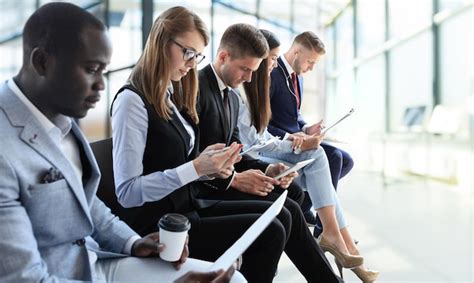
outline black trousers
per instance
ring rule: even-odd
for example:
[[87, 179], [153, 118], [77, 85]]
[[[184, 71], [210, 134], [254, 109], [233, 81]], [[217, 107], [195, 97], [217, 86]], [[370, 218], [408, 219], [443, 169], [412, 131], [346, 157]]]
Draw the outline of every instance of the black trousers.
[[[287, 255], [308, 282], [319, 282], [323, 283], [338, 282], [344, 282], [340, 278], [336, 276], [331, 267], [323, 252], [310, 232], [304, 219], [300, 206], [301, 203], [297, 203], [289, 197], [285, 202], [284, 207], [277, 218], [285, 226], [286, 240], [284, 250]], [[206, 193], [205, 198], [211, 199], [234, 200], [241, 200], [245, 210], [250, 208], [250, 204], [246, 202], [252, 200], [259, 201], [275, 201], [281, 193], [283, 189], [277, 188], [268, 195], [264, 197], [243, 193], [231, 187], [225, 191], [214, 191], [214, 193]], [[304, 195], [301, 188], [292, 185], [289, 189], [288, 196], [300, 196], [301, 202]], [[253, 269], [249, 270], [251, 274], [244, 274], [249, 282], [264, 282], [262, 281], [253, 281], [253, 272], [260, 273], [260, 263]]]
[[[211, 261], [214, 261], [229, 248], [232, 244], [236, 242], [249, 226], [253, 224], [257, 219], [272, 203], [268, 201], [222, 201], [210, 207], [204, 209], [198, 210], [199, 218], [199, 223], [193, 223], [189, 235], [189, 241], [190, 257]], [[287, 237], [287, 232], [290, 228], [291, 224], [291, 217], [289, 211], [283, 211], [280, 218], [273, 220], [270, 224], [246, 251], [243, 255], [242, 265], [240, 271], [249, 282], [272, 282], [274, 277], [279, 260], [283, 251]]]

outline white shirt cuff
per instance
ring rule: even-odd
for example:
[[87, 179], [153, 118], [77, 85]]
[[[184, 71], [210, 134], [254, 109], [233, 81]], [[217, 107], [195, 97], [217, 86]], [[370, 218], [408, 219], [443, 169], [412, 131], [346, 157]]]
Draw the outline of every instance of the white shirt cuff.
[[282, 140], [287, 140], [290, 135], [289, 133], [285, 133], [285, 134]]
[[228, 190], [230, 187], [235, 177], [236, 173], [235, 169], [232, 174], [232, 176], [230, 182], [229, 181], [227, 188], [226, 186], [225, 190]]
[[137, 235], [133, 235], [135, 236], [130, 237], [127, 241], [122, 251], [125, 254], [131, 255], [131, 250], [133, 245], [137, 240], [141, 239], [141, 237]]
[[176, 168], [176, 172], [178, 176], [182, 186], [183, 186], [189, 183], [198, 179], [199, 177], [195, 168], [192, 161], [190, 161]]

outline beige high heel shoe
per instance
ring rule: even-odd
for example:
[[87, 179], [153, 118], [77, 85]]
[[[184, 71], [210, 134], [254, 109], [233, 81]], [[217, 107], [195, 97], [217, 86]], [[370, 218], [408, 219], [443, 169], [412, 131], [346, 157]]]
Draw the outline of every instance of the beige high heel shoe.
[[[377, 279], [379, 275], [379, 271], [370, 270], [366, 269], [362, 269], [361, 267], [356, 267], [351, 269], [356, 275], [359, 279], [361, 279], [363, 283], [373, 283]], [[335, 262], [337, 266], [340, 276], [343, 280], [343, 267], [340, 262], [336, 259]]]
[[353, 268], [359, 266], [363, 264], [363, 257], [358, 255], [352, 255], [341, 252], [337, 247], [337, 246], [330, 242], [325, 239], [321, 234], [319, 238], [319, 244], [321, 248], [323, 251], [327, 251], [334, 255], [334, 256], [338, 262], [339, 261], [343, 267], [348, 268]]

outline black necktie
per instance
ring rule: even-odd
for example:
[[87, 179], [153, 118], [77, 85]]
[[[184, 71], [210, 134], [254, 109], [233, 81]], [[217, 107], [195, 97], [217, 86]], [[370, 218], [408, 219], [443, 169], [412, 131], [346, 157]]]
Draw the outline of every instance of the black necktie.
[[226, 88], [223, 91], [223, 104], [225, 117], [227, 124], [229, 127], [230, 129], [230, 113], [229, 102], [229, 98], [228, 94], [229, 90], [230, 89]]

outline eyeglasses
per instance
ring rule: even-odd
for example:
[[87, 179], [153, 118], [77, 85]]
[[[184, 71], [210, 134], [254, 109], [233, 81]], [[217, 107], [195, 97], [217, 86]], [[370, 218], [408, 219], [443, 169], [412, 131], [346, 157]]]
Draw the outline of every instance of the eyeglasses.
[[205, 56], [204, 54], [198, 53], [194, 50], [183, 46], [174, 40], [172, 40], [173, 42], [174, 43], [182, 49], [183, 55], [183, 59], [186, 61], [190, 61], [194, 59], [197, 64], [201, 63], [204, 60]]

